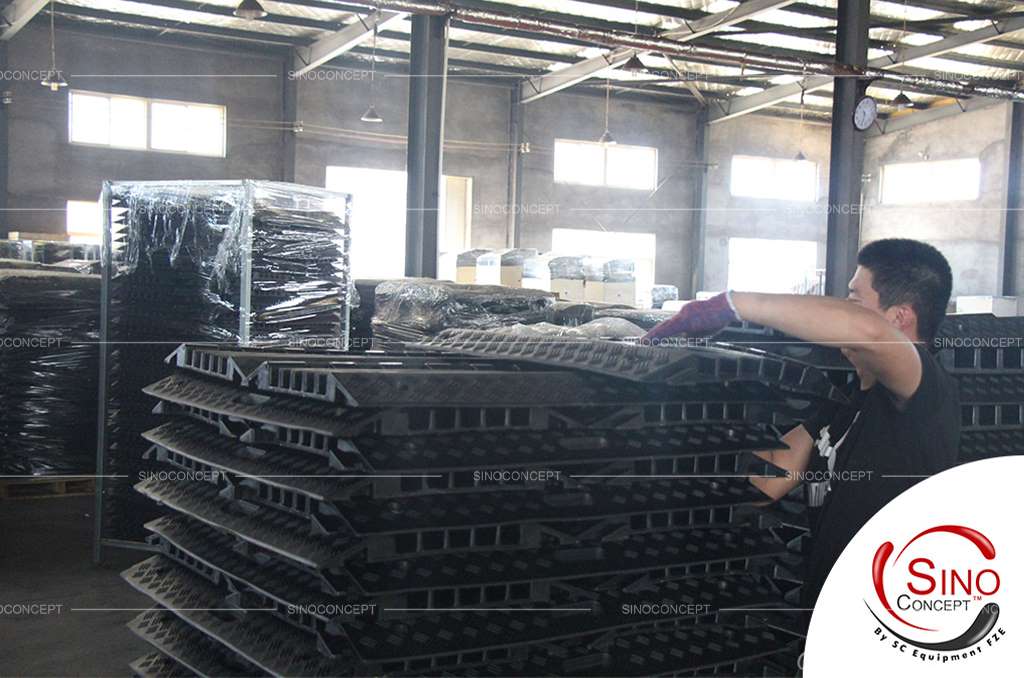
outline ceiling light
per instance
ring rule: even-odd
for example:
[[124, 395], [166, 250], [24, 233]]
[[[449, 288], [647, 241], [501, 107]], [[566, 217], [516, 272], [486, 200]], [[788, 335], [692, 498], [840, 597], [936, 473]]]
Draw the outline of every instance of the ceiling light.
[[804, 154], [802, 150], [798, 150], [798, 151], [794, 158], [797, 161], [806, 161], [807, 159], [806, 155]]
[[617, 143], [610, 131], [606, 129], [600, 138], [599, 143], [607, 145], [613, 145]]
[[610, 94], [611, 96], [610, 80], [606, 80], [605, 114], [605, 128], [604, 132], [600, 138], [599, 143], [607, 145], [615, 144], [616, 142], [610, 131]]
[[892, 100], [891, 104], [898, 110], [905, 110], [914, 106], [914, 102], [902, 91]]
[[67, 82], [60, 71], [55, 70], [47, 71], [47, 75], [41, 80], [40, 84], [45, 87], [49, 88], [53, 92], [58, 92], [60, 89], [68, 86]]
[[621, 68], [626, 71], [632, 73], [646, 73], [648, 70], [646, 66], [640, 58], [638, 54], [635, 51], [630, 58]]
[[372, 103], [360, 119], [362, 122], [371, 123], [383, 123], [384, 121], [382, 117], [377, 112], [374, 105]]
[[263, 7], [258, 0], [243, 0], [233, 12], [234, 16], [245, 19], [250, 20], [260, 19], [266, 17], [268, 13]]

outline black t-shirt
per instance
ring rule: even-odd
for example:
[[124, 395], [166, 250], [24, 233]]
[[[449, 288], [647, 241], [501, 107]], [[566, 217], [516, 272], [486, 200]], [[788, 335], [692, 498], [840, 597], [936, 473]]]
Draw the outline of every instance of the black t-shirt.
[[[855, 382], [849, 406], [823, 408], [803, 425], [817, 444], [823, 426], [829, 426], [829, 438], [833, 446], [848, 431], [846, 438], [836, 449], [831, 488], [812, 527], [812, 541], [807, 560], [807, 576], [803, 590], [803, 607], [812, 607], [828, 574], [844, 548], [860, 529], [874, 514], [898, 495], [922, 479], [956, 465], [958, 453], [961, 417], [957, 384], [927, 351], [918, 346], [922, 369], [921, 382], [916, 392], [898, 410], [894, 395], [880, 383], [864, 391]], [[870, 472], [870, 476], [857, 480], [858, 472]], [[811, 457], [820, 455], [816, 445]]]

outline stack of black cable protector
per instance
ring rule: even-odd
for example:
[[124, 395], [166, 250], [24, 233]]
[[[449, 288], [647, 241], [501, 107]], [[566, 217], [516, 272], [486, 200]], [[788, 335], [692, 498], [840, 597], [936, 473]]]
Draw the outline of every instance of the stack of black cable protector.
[[1001, 456], [1024, 454], [1024, 317], [997, 317], [986, 314], [949, 316], [943, 324], [935, 341], [942, 364], [958, 380], [962, 414], [960, 456], [961, 463]]
[[25, 267], [22, 260], [0, 259], [0, 387], [0, 474], [7, 476], [58, 475], [91, 475], [95, 464], [96, 426], [96, 381], [98, 369], [98, 324], [100, 281], [97, 275], [81, 274], [67, 268], [37, 263]]
[[802, 516], [799, 504], [783, 502], [766, 509], [745, 475], [777, 473], [751, 453], [780, 445], [778, 434], [825, 400], [843, 398], [827, 375], [807, 363], [762, 352], [716, 347], [649, 347], [620, 342], [519, 337], [499, 331], [451, 329], [397, 351], [357, 353], [264, 352], [185, 344], [169, 358], [177, 371], [143, 389], [158, 402], [159, 422], [144, 433], [150, 459], [167, 465], [168, 473], [138, 483], [137, 491], [170, 511], [145, 525], [159, 553], [123, 573], [126, 580], [158, 605], [129, 624], [157, 650], [132, 665], [138, 675], [274, 675], [295, 676], [394, 675], [793, 675], [803, 626], [800, 615], [785, 611], [799, 599]]
[[162, 420], [152, 410], [154, 401], [142, 396], [142, 389], [169, 372], [162, 359], [182, 341], [202, 341], [225, 345], [301, 345], [306, 342], [344, 348], [348, 333], [348, 196], [291, 184], [257, 181], [110, 182], [104, 186], [104, 211], [111, 216], [104, 249], [101, 375], [99, 466], [101, 499], [97, 516], [99, 543], [143, 540], [142, 518], [159, 514], [131, 488], [141, 475], [157, 470], [161, 466], [143, 458], [144, 443], [139, 436]]

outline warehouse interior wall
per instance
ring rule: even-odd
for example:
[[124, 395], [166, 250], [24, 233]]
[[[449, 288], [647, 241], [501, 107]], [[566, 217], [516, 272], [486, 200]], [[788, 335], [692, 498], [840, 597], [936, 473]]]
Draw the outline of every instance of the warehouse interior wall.
[[[709, 172], [706, 222], [704, 290], [725, 290], [728, 284], [729, 242], [730, 237], [814, 241], [818, 242], [818, 267], [824, 267], [827, 217], [830, 140], [830, 129], [826, 125], [754, 115], [749, 115], [709, 126], [708, 147]], [[741, 197], [733, 196], [730, 185], [732, 159], [740, 154], [794, 160], [799, 153], [817, 165], [817, 188], [815, 200], [807, 202]]]
[[[8, 154], [8, 208], [17, 211], [9, 212], [0, 230], [63, 233], [66, 200], [97, 200], [103, 180], [235, 179], [239, 178], [278, 179], [282, 172], [282, 131], [240, 121], [280, 120], [282, 60], [243, 50], [212, 51], [123, 38], [115, 35], [62, 29], [57, 31], [58, 56], [74, 88], [99, 92], [227, 105], [230, 120], [225, 158], [69, 145], [68, 90], [54, 93], [34, 82], [17, 81], [4, 84], [14, 97], [9, 109]], [[21, 31], [8, 46], [8, 71], [46, 69], [50, 59], [48, 28], [35, 21]], [[124, 73], [141, 75], [137, 77], [103, 77]]]
[[[5, 83], [15, 99], [8, 109], [8, 207], [0, 231], [63, 232], [65, 201], [96, 199], [103, 179], [144, 180], [247, 178], [284, 179], [293, 160], [296, 182], [323, 187], [327, 167], [337, 165], [404, 171], [408, 78], [402, 73], [377, 72], [373, 99], [385, 122], [379, 126], [358, 121], [370, 101], [370, 82], [366, 71], [333, 71], [333, 76], [296, 82], [298, 132], [282, 129], [288, 62], [283, 53], [182, 44], [181, 40], [140, 40], [100, 29], [60, 28], [57, 32], [58, 55], [76, 89], [225, 105], [229, 111], [226, 158], [216, 158], [69, 145], [67, 90], [55, 94], [33, 82]], [[657, 147], [659, 154], [659, 189], [653, 192], [556, 184], [553, 177], [555, 139], [597, 140], [604, 130], [604, 95], [576, 90], [558, 93], [521, 107], [523, 138], [530, 150], [522, 156], [521, 190], [516, 205], [508, 205], [512, 86], [452, 76], [447, 96], [445, 174], [472, 179], [471, 246], [499, 248], [512, 241], [510, 210], [519, 211], [519, 246], [550, 250], [555, 227], [656, 235], [656, 282], [678, 285], [684, 297], [691, 296], [692, 251], [698, 247], [693, 186], [701, 169], [696, 156], [697, 108], [689, 102], [658, 102], [613, 92], [609, 127], [619, 143]], [[955, 294], [998, 294], [1000, 290], [1008, 157], [1008, 104], [1001, 104], [868, 139], [866, 150], [862, 242], [893, 236], [921, 238], [938, 246], [952, 262], [956, 279]], [[708, 133], [708, 200], [704, 290], [724, 289], [728, 283], [728, 242], [734, 237], [816, 241], [819, 265], [824, 266], [830, 128], [824, 125], [752, 115], [710, 126]], [[878, 202], [880, 168], [886, 163], [976, 157], [982, 161], [982, 195], [971, 204], [885, 205]], [[730, 191], [731, 161], [738, 154], [792, 159], [799, 153], [818, 165], [818, 194], [812, 203], [734, 197]], [[47, 68], [49, 54], [46, 28], [37, 22], [23, 29], [8, 46], [9, 70]], [[1024, 287], [1024, 271], [1018, 271], [1018, 289]]]
[[655, 270], [657, 283], [677, 285], [684, 294], [688, 291], [692, 269], [690, 252], [695, 245], [693, 189], [700, 167], [695, 164], [697, 109], [687, 102], [659, 103], [612, 94], [608, 127], [619, 144], [657, 147], [659, 188], [653, 192], [614, 188], [555, 184], [553, 175], [555, 139], [598, 141], [605, 129], [605, 97], [599, 95], [561, 92], [525, 105], [523, 114], [524, 138], [530, 145], [530, 153], [523, 157], [522, 193], [519, 197], [520, 219], [520, 245], [546, 251], [551, 248], [551, 233], [554, 228], [590, 229], [600, 231], [655, 234], [657, 250]]
[[[1005, 228], [1008, 156], [1009, 104], [999, 104], [949, 117], [867, 139], [865, 153], [861, 239], [863, 245], [879, 238], [902, 237], [923, 240], [937, 247], [950, 262], [954, 279], [953, 295], [997, 295], [1001, 293], [1002, 269], [1002, 250]], [[880, 203], [882, 166], [890, 163], [950, 160], [979, 157], [981, 164], [981, 186], [978, 199], [973, 201], [940, 202], [897, 205]]]

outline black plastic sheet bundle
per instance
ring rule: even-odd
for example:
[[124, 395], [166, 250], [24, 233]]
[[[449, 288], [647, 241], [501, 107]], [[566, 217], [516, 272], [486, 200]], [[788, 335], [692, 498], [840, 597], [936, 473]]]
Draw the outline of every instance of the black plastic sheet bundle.
[[385, 281], [376, 286], [373, 325], [374, 338], [384, 341], [414, 341], [434, 335], [446, 329], [463, 328], [483, 329], [522, 324], [532, 324], [546, 320], [557, 298], [553, 294], [538, 290], [513, 288], [490, 285], [471, 285], [424, 279], [402, 279]]
[[4, 375], [0, 387], [0, 404], [3, 414], [0, 424], [0, 469], [4, 475], [72, 475], [92, 473], [95, 462], [99, 297], [100, 281], [98, 276], [47, 269], [42, 270], [0, 268], [0, 372]]
[[102, 536], [130, 540], [140, 537], [143, 521], [154, 514], [151, 505], [140, 501], [130, 487], [156, 465], [143, 457], [146, 447], [140, 434], [155, 425], [154, 402], [142, 395], [142, 388], [168, 372], [163, 359], [182, 341], [195, 341], [227, 346], [258, 346], [346, 348], [348, 337], [348, 220], [350, 200], [347, 196], [279, 182], [151, 182], [110, 184], [106, 190], [112, 220], [107, 281], [108, 300], [106, 396], [102, 415], [105, 428], [104, 473], [124, 477], [104, 482]]

